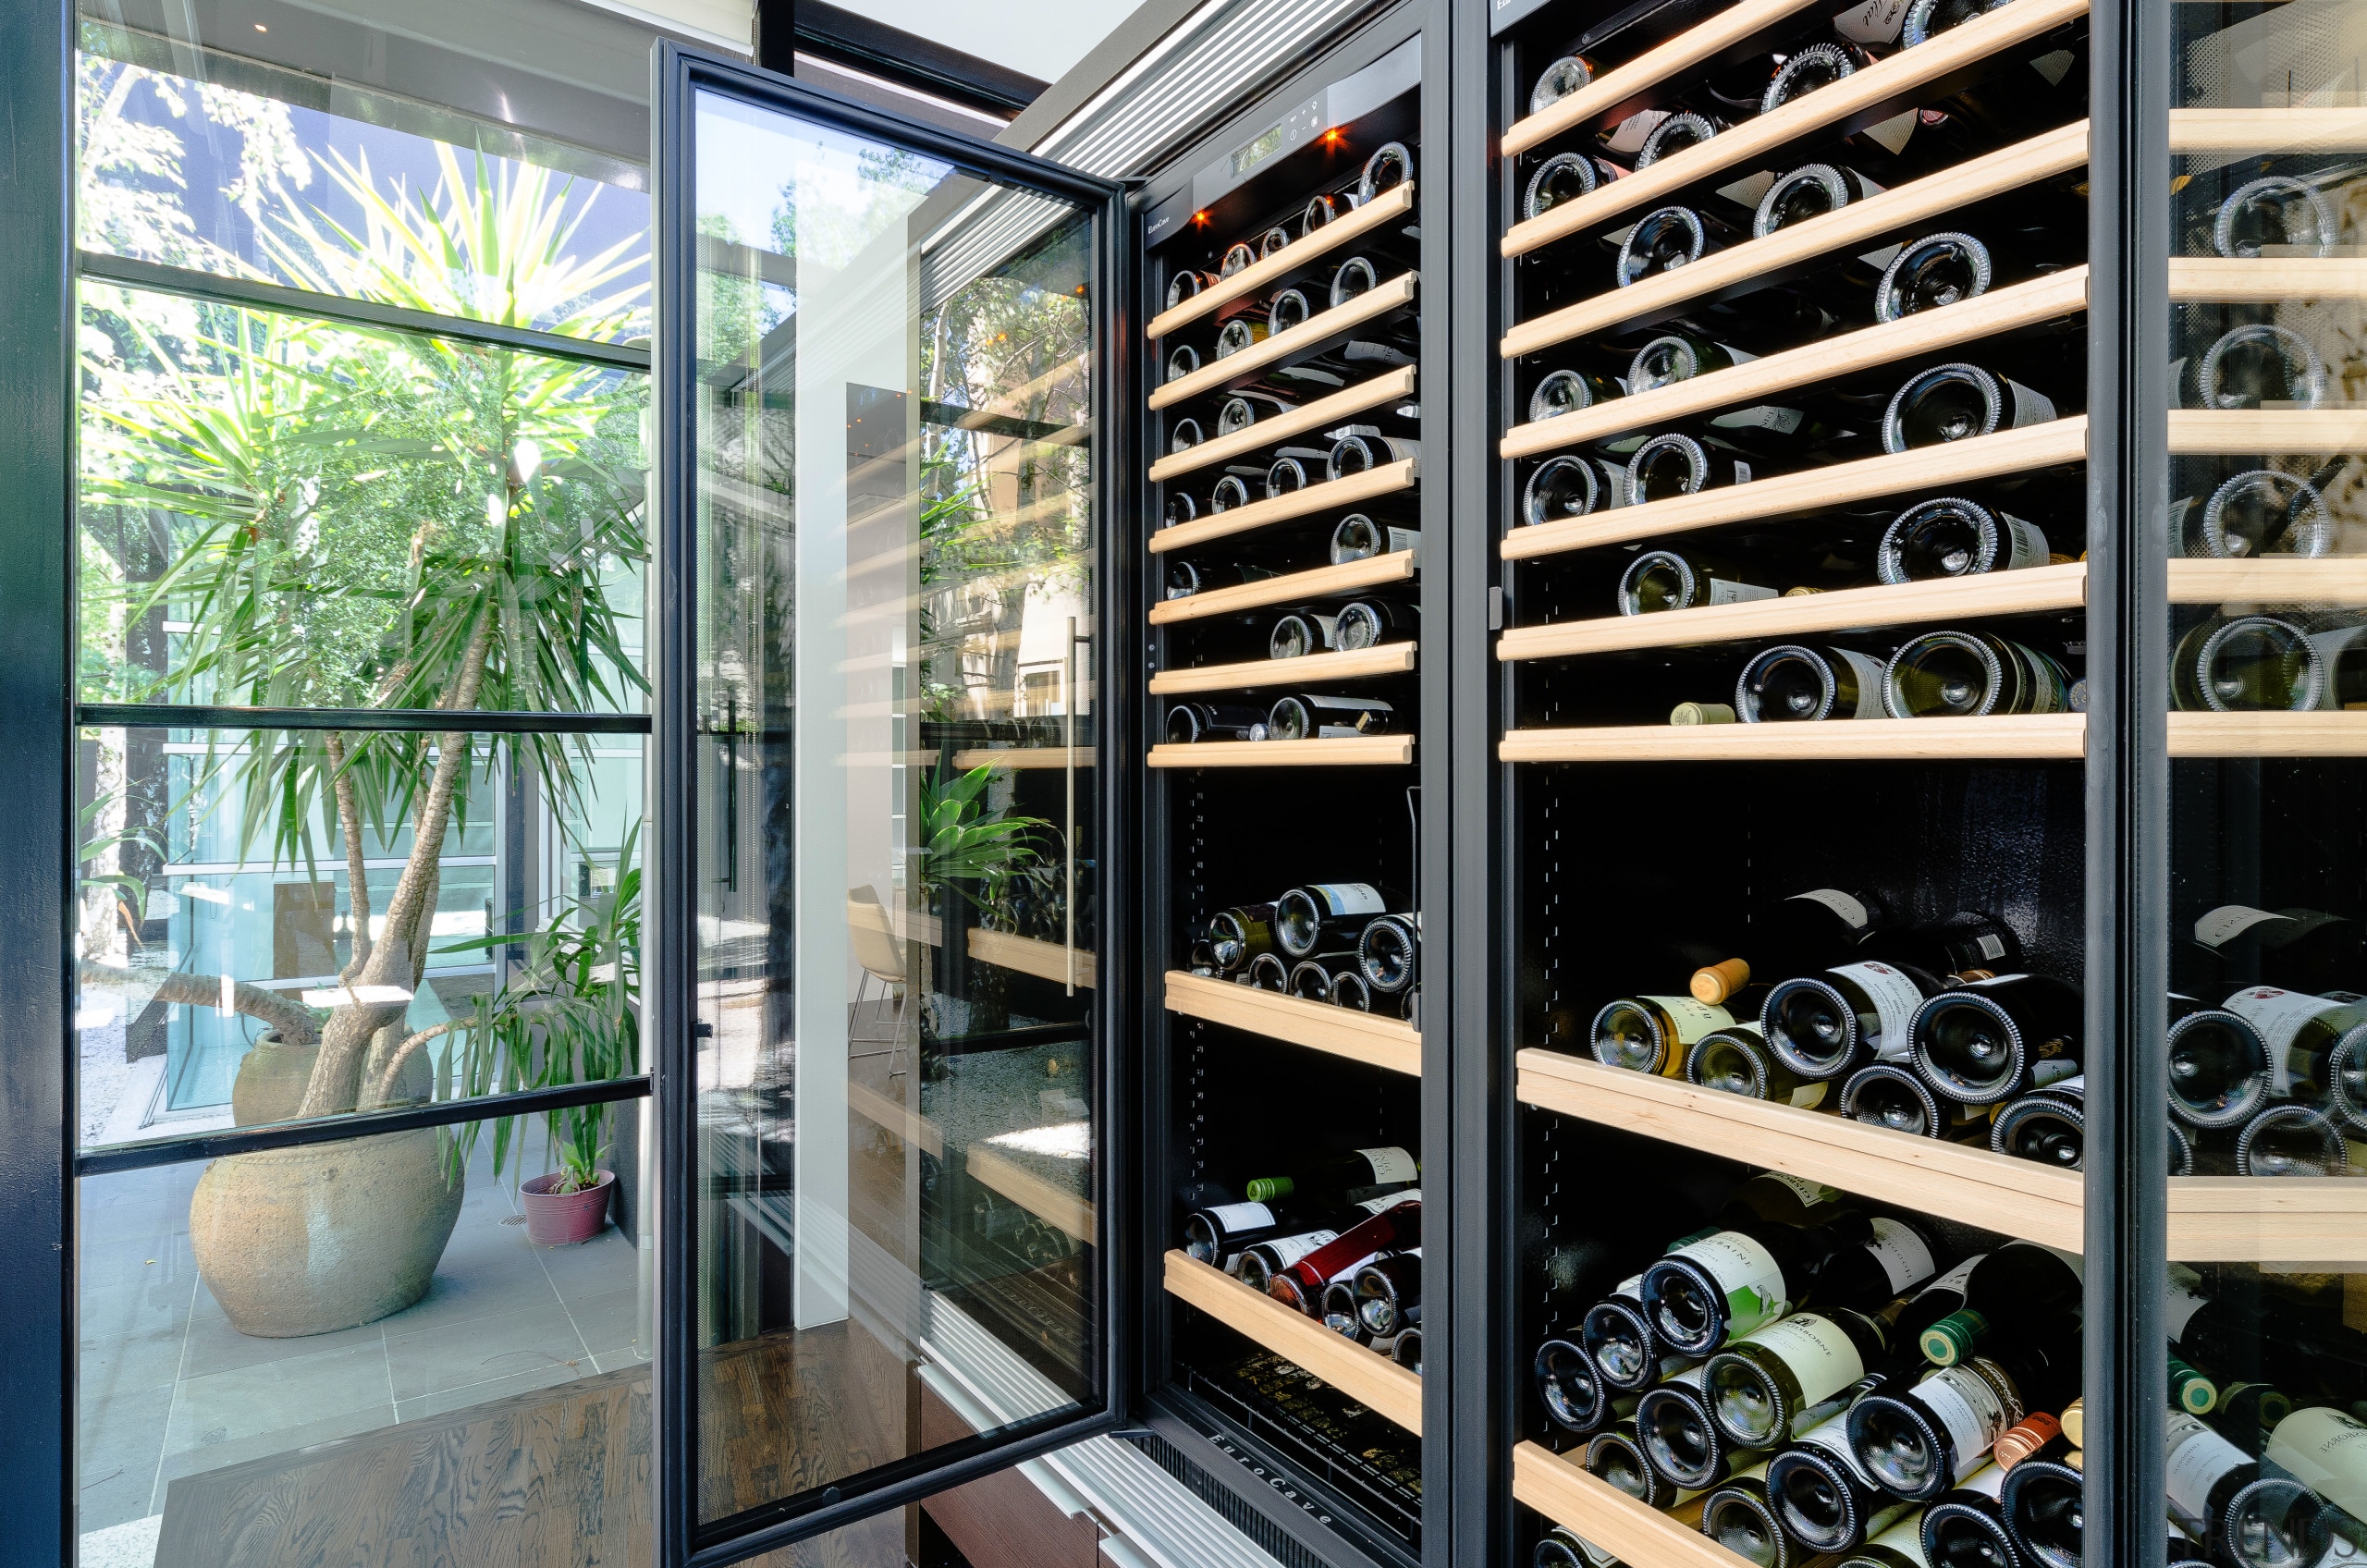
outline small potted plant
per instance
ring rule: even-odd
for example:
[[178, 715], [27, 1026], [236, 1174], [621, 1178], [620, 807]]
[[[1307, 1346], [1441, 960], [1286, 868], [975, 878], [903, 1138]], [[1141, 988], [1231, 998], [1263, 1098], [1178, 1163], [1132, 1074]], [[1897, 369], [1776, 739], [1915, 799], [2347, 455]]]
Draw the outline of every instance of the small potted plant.
[[[550, 1247], [577, 1244], [590, 1241], [605, 1228], [613, 1193], [614, 1172], [597, 1167], [597, 1159], [608, 1151], [597, 1145], [588, 1152], [571, 1143], [558, 1149], [560, 1170], [522, 1182], [521, 1191], [530, 1241], [535, 1245]], [[595, 1137], [597, 1118], [592, 1120]]]

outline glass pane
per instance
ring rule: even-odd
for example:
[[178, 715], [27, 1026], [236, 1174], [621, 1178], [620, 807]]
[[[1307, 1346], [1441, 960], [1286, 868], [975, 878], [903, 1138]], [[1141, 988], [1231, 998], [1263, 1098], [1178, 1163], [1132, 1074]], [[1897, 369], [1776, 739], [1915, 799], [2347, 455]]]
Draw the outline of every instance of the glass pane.
[[[719, 1518], [950, 1440], [1095, 1398], [1093, 1038], [1092, 523], [1090, 217], [899, 150], [711, 95], [696, 104], [699, 638], [700, 1133], [699, 1334], [706, 1354], [700, 1461], [704, 1515]], [[919, 1419], [914, 1389], [1000, 1390], [952, 1427]]]
[[2171, 775], [2168, 1073], [2171, 1155], [2167, 1460], [2172, 1560], [2206, 1556], [2235, 1568], [2303, 1568], [2367, 1551], [2367, 848], [2359, 800], [2367, 774], [2367, 582], [2349, 559], [2367, 553], [2367, 514], [2355, 411], [2367, 393], [2367, 292], [2359, 276], [2367, 211], [2360, 50], [2367, 12], [2356, 0], [2298, 0], [2268, 6], [2193, 0], [2174, 6], [2170, 472]]
[[[80, 246], [96, 252], [606, 342], [647, 339], [649, 205], [641, 167], [607, 154], [387, 92], [360, 91], [330, 79], [106, 22], [85, 20], [79, 56]], [[611, 116], [640, 122], [644, 111], [610, 101]], [[504, 104], [516, 115], [552, 104]]]
[[[85, 1147], [639, 1073], [641, 738], [633, 736], [472, 738], [469, 758], [445, 767], [444, 737], [93, 728], [80, 741], [82, 865], [78, 916], [80, 1141]], [[587, 1120], [593, 1152], [611, 1138]], [[423, 841], [421, 823], [444, 822]]]
[[80, 690], [83, 700], [287, 706], [432, 707], [608, 711], [642, 708], [645, 375], [567, 361], [407, 335], [362, 333], [314, 321], [86, 282], [82, 288], [80, 459]]
[[[637, 1161], [613, 1162], [613, 1178], [573, 1200], [526, 1192], [557, 1168], [547, 1128], [535, 1117], [497, 1158], [496, 1123], [473, 1123], [88, 1178], [79, 1182], [79, 1556], [85, 1568], [154, 1561], [160, 1537], [190, 1554], [233, 1550], [239, 1562], [291, 1562], [298, 1548], [339, 1562], [366, 1561], [388, 1518], [439, 1520], [451, 1561], [482, 1561], [518, 1522], [491, 1498], [567, 1500], [534, 1516], [555, 1562], [647, 1562], [649, 1297], [634, 1238], [644, 1189]], [[613, 1114], [637, 1121], [644, 1102], [631, 1101]], [[504, 1477], [497, 1492], [478, 1486], [488, 1472]]]

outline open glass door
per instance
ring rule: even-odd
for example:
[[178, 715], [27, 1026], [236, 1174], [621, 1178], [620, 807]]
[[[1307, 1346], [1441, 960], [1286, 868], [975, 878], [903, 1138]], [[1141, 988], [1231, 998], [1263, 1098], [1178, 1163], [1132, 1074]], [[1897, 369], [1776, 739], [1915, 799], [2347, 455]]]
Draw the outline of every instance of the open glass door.
[[674, 135], [661, 207], [672, 264], [660, 280], [672, 349], [664, 463], [675, 783], [693, 803], [667, 887], [677, 1024], [665, 1121], [675, 1142], [668, 1287], [675, 1521], [690, 1511], [694, 1547], [761, 1530], [800, 1533], [1098, 1412], [1106, 1366], [1095, 870], [1102, 839], [1096, 703], [1105, 236], [1115, 192], [1051, 166], [688, 55], [672, 55]]

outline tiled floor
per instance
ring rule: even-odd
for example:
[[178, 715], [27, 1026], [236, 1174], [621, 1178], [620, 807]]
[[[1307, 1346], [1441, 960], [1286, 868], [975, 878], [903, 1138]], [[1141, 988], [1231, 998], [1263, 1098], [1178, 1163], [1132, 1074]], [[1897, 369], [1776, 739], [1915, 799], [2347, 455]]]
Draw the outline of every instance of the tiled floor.
[[540, 1250], [528, 1243], [509, 1180], [495, 1181], [481, 1146], [457, 1226], [426, 1295], [411, 1309], [361, 1328], [300, 1339], [253, 1339], [232, 1329], [196, 1272], [189, 1239], [189, 1203], [202, 1163], [88, 1179], [81, 1183], [80, 1531], [86, 1536], [160, 1513], [173, 1478], [646, 1360], [635, 1249], [613, 1227], [583, 1246]]

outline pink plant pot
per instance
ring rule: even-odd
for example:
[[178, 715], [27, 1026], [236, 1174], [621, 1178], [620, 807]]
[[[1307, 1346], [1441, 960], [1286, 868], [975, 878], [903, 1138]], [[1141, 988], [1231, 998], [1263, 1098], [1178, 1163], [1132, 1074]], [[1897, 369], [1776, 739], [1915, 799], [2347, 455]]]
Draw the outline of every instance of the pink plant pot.
[[574, 1194], [554, 1194], [548, 1189], [562, 1180], [559, 1172], [527, 1180], [521, 1188], [529, 1238], [533, 1244], [543, 1246], [576, 1245], [591, 1240], [605, 1228], [614, 1188], [614, 1172], [601, 1170], [595, 1186]]

